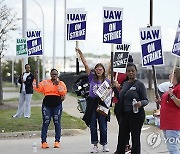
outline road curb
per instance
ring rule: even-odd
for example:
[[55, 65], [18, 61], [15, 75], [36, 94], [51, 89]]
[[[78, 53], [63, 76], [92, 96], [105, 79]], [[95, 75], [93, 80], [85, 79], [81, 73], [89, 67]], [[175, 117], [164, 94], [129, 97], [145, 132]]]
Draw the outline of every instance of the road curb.
[[[12, 139], [31, 138], [29, 139], [33, 138], [40, 137], [41, 133], [40, 131], [28, 131], [26, 132], [12, 132], [4, 133], [0, 133], [0, 140], [3, 139], [3, 140], [6, 139]], [[72, 136], [85, 133], [85, 130], [77, 129], [62, 129], [62, 136]], [[55, 131], [53, 130], [49, 130], [48, 133], [48, 137], [56, 136], [55, 135]]]

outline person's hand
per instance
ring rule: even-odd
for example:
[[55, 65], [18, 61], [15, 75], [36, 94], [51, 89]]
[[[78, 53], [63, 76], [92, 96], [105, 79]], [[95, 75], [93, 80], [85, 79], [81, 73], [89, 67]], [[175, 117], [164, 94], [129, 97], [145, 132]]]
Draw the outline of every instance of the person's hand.
[[59, 78], [58, 78], [52, 82], [55, 84], [56, 85], [60, 84], [59, 83]]
[[22, 74], [20, 77], [21, 78], [21, 82], [24, 83], [23, 76]]
[[168, 93], [171, 97], [173, 94], [174, 89], [173, 88], [169, 88]]
[[65, 96], [61, 96], [61, 101], [64, 101], [65, 100]]
[[113, 86], [114, 86], [119, 89], [121, 88], [121, 85], [117, 82], [119, 81], [113, 81]]
[[137, 101], [137, 103], [133, 105], [136, 107], [140, 108], [142, 106], [141, 101]]
[[155, 102], [157, 103], [161, 102], [161, 97], [159, 96], [157, 97], [155, 97]]
[[76, 52], [80, 54], [82, 54], [81, 50], [79, 48], [75, 48]]

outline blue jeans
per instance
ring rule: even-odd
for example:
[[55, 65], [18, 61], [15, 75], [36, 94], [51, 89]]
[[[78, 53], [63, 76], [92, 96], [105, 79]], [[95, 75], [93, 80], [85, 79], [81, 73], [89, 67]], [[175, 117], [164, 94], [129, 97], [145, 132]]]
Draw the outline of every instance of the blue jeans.
[[168, 151], [169, 149], [170, 154], [180, 154], [179, 147], [178, 147], [180, 139], [180, 131], [176, 130], [164, 130], [163, 133], [164, 133], [165, 141], [167, 145]]
[[42, 143], [45, 142], [46, 142], [48, 127], [50, 123], [51, 119], [51, 117], [53, 117], [53, 121], [55, 128], [55, 141], [56, 141], [60, 142], [61, 132], [61, 123], [62, 107], [62, 103], [56, 107], [52, 107], [44, 106], [46, 105], [42, 104], [42, 115], [43, 121], [41, 133], [41, 137]]
[[100, 136], [100, 144], [102, 145], [106, 145], [107, 143], [107, 118], [99, 113], [95, 111], [97, 110], [93, 109], [91, 120], [90, 126], [91, 136], [91, 144], [96, 144], [98, 143], [98, 139], [97, 124], [97, 120], [99, 124]]

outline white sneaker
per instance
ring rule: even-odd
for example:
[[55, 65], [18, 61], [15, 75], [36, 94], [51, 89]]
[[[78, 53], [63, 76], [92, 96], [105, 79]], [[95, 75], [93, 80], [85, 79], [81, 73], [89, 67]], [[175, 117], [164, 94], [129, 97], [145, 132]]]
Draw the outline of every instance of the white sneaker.
[[98, 153], [99, 151], [97, 146], [94, 146], [91, 151], [91, 153]]
[[15, 118], [18, 118], [18, 116], [16, 114], [11, 117]]
[[109, 150], [107, 146], [108, 145], [103, 145], [103, 152], [109, 152]]

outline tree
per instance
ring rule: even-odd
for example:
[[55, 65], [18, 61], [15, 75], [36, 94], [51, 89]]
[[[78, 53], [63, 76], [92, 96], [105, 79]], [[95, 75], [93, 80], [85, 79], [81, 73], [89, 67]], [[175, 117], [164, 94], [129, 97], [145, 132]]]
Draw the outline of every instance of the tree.
[[6, 49], [7, 51], [7, 40], [9, 39], [10, 33], [10, 32], [15, 30], [17, 29], [17, 25], [15, 24], [17, 20], [16, 15], [16, 13], [14, 13], [13, 14], [12, 9], [8, 8], [8, 7], [5, 3], [4, 5], [4, 0], [1, 0], [0, 3], [0, 105], [3, 105], [3, 97], [2, 80], [2, 71], [1, 60], [3, 57], [3, 53]]
[[[6, 60], [6, 61], [2, 63], [2, 79], [3, 83], [5, 81], [11, 82], [12, 74], [13, 73], [12, 70], [12, 60]], [[22, 66], [21, 61], [17, 60], [15, 60], [14, 63], [14, 77], [17, 76], [19, 76], [22, 72]], [[9, 73], [10, 75], [9, 77], [7, 76]]]

